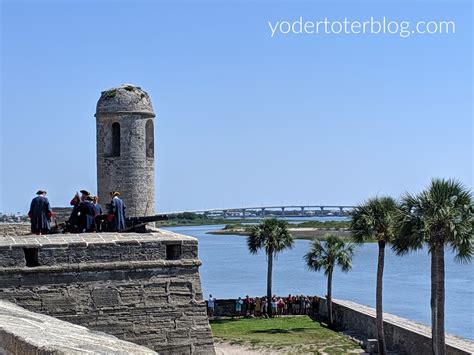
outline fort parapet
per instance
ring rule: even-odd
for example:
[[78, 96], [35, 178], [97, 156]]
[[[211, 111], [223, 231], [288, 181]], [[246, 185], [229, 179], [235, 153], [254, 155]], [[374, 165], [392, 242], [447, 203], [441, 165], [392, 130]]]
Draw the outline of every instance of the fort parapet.
[[201, 263], [197, 256], [197, 239], [165, 231], [151, 233], [64, 234], [41, 236], [5, 236], [0, 239], [0, 299], [7, 300], [31, 311], [46, 314], [56, 318], [110, 334], [123, 340], [146, 346], [162, 354], [214, 354], [212, 336], [206, 314], [198, 269]]
[[8, 302], [0, 300], [0, 354], [29, 354], [42, 355], [91, 354], [101, 354], [105, 355], [118, 354], [129, 354], [152, 355], [157, 353], [148, 348], [120, 340], [113, 336], [100, 332], [94, 332], [84, 327], [65, 322], [49, 316], [31, 312]]

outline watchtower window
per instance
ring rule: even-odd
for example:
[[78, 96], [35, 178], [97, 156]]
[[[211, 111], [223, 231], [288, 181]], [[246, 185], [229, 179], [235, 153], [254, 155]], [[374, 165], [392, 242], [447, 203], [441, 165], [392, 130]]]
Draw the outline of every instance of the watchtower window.
[[146, 124], [145, 130], [146, 136], [145, 143], [146, 141], [146, 157], [154, 158], [154, 127], [153, 122], [152, 120], [148, 120]]
[[24, 248], [23, 250], [24, 252], [26, 264], [27, 267], [34, 267], [39, 266], [38, 253], [38, 249], [36, 248]]
[[166, 260], [179, 260], [181, 257], [181, 245], [179, 244], [169, 244], [167, 245], [166, 246]]
[[121, 146], [120, 148], [121, 140], [120, 124], [116, 122], [112, 124], [112, 156], [120, 156], [120, 155]]

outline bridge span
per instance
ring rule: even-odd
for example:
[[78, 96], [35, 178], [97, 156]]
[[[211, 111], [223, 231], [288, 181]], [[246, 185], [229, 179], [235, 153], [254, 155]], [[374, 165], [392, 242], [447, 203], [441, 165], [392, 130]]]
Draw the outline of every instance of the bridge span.
[[270, 206], [247, 207], [221, 208], [174, 212], [168, 212], [165, 214], [178, 214], [186, 212], [199, 214], [203, 214], [209, 217], [239, 217], [243, 218], [250, 217], [260, 217], [262, 218], [270, 216], [289, 217], [306, 217], [317, 216], [322, 217], [345, 216], [349, 216], [351, 212], [356, 206], [342, 205], [268, 205]]

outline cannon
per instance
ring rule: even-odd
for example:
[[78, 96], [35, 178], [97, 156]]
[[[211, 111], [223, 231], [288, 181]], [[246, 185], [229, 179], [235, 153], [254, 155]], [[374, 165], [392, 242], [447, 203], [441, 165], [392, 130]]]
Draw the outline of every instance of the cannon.
[[168, 215], [166, 214], [162, 214], [158, 215], [149, 216], [133, 217], [126, 217], [125, 220], [127, 227], [123, 232], [145, 232], [146, 226], [147, 223], [159, 221], [168, 220]]
[[[148, 216], [130, 217], [125, 218], [127, 228], [120, 232], [145, 232], [147, 223], [159, 221], [168, 220], [168, 214], [161, 214], [157, 215]], [[56, 221], [54, 225], [51, 227], [50, 234], [78, 233], [81, 233], [76, 227], [72, 225], [67, 221], [59, 223]], [[113, 231], [111, 224], [111, 222], [107, 220], [107, 215], [101, 215], [96, 217], [96, 221], [98, 226], [97, 232], [109, 232]]]

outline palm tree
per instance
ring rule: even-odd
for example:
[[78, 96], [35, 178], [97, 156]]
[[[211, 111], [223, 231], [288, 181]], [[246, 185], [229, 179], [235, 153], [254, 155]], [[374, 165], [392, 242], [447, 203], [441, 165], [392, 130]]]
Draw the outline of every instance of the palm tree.
[[383, 279], [384, 263], [385, 245], [393, 240], [395, 230], [396, 214], [398, 208], [397, 203], [392, 197], [374, 197], [358, 207], [353, 211], [350, 228], [352, 233], [353, 239], [356, 243], [361, 243], [373, 240], [378, 241], [378, 258], [377, 269], [376, 292], [376, 324], [378, 344], [378, 353], [384, 355], [387, 353], [384, 333], [383, 318]]
[[250, 235], [247, 239], [248, 250], [253, 254], [257, 254], [260, 249], [264, 249], [267, 256], [268, 267], [267, 272], [267, 311], [270, 317], [272, 314], [272, 280], [273, 260], [276, 254], [287, 248], [292, 248], [294, 244], [293, 238], [288, 229], [288, 223], [285, 221], [273, 219], [266, 219], [257, 225], [252, 226]]
[[431, 301], [432, 323], [432, 346], [433, 354], [438, 355], [445, 354], [446, 349], [445, 342], [445, 316], [444, 312], [445, 298], [445, 283], [444, 248], [447, 244], [457, 253], [456, 260], [460, 262], [469, 262], [474, 254], [473, 242], [474, 230], [474, 212], [472, 192], [466, 188], [458, 180], [433, 179], [427, 189], [416, 195], [406, 194], [402, 199], [396, 235], [392, 248], [401, 256], [411, 250], [421, 249], [426, 244], [431, 255]]
[[327, 293], [326, 298], [328, 313], [328, 321], [330, 328], [333, 324], [332, 299], [332, 279], [334, 267], [338, 265], [343, 272], [348, 272], [352, 267], [353, 245], [333, 235], [328, 235], [325, 241], [315, 240], [312, 243], [310, 251], [305, 254], [304, 258], [309, 270], [318, 272], [324, 269], [324, 273], [327, 278]]

